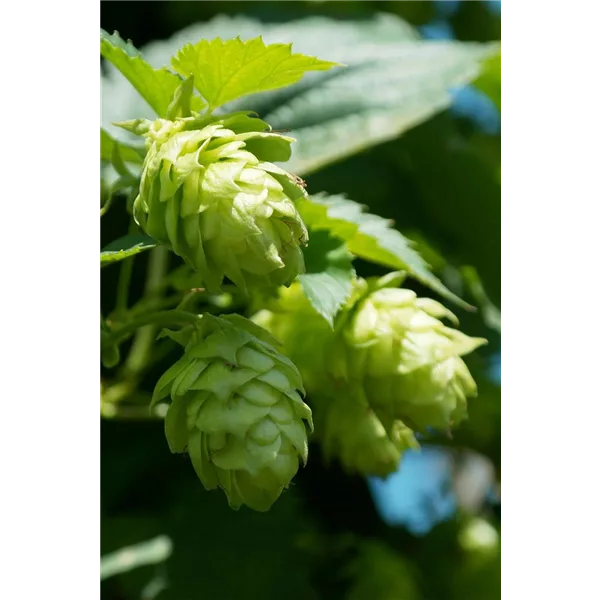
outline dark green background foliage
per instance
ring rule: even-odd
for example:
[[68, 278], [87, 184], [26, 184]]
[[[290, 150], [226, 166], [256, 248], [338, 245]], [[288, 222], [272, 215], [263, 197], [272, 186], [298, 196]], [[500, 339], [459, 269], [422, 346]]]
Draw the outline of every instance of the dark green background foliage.
[[[220, 493], [204, 491], [187, 458], [169, 453], [161, 419], [150, 420], [102, 418], [101, 433], [102, 555], [164, 534], [171, 538], [174, 550], [165, 563], [135, 569], [103, 580], [101, 596], [107, 600], [150, 598], [168, 599], [247, 600], [366, 598], [373, 600], [431, 599], [490, 600], [500, 597], [499, 554], [468, 553], [460, 543], [460, 534], [469, 516], [461, 508], [453, 519], [434, 527], [426, 536], [417, 537], [401, 527], [387, 526], [378, 515], [364, 478], [346, 475], [337, 464], [325, 466], [316, 445], [312, 444], [308, 468], [300, 470], [291, 489], [278, 500], [270, 512], [232, 511]], [[419, 243], [418, 249], [445, 285], [480, 310], [473, 314], [444, 302], [459, 316], [462, 330], [469, 335], [486, 337], [491, 343], [467, 359], [481, 393], [469, 406], [470, 419], [453, 433], [453, 439], [431, 440], [456, 449], [469, 448], [491, 459], [500, 480], [500, 389], [488, 380], [488, 360], [500, 352], [500, 333], [493, 320], [493, 306], [500, 307], [500, 136], [481, 133], [471, 123], [444, 111], [395, 138], [305, 175], [309, 193], [347, 194], [351, 199], [368, 206], [370, 212], [392, 219], [403, 234]], [[326, 15], [334, 19], [367, 19], [379, 12], [393, 13], [420, 27], [435, 16], [432, 2], [342, 2], [101, 2], [101, 27], [109, 32], [116, 30], [139, 48], [152, 41], [166, 39], [191, 23], [205, 22], [219, 14], [247, 14], [264, 22], [283, 23], [311, 15]], [[479, 2], [464, 2], [449, 20], [459, 41], [500, 40], [500, 19]], [[102, 220], [102, 246], [127, 233], [128, 219], [124, 201], [119, 200]], [[101, 271], [103, 315], [113, 311], [119, 266], [109, 265]], [[166, 353], [142, 379], [138, 401], [144, 406], [157, 378], [176, 356]], [[142, 296], [147, 252], [136, 257], [130, 302]], [[356, 272], [362, 276], [385, 274], [385, 270], [356, 260]], [[489, 300], [482, 300], [464, 266], [473, 266]], [[485, 505], [482, 515], [499, 531], [499, 508]], [[411, 279], [408, 284], [421, 295], [440, 298]], [[102, 370], [103, 381], [109, 385], [114, 373]], [[171, 254], [170, 265], [176, 267], [181, 261]], [[325, 51], [318, 58], [329, 59]]]

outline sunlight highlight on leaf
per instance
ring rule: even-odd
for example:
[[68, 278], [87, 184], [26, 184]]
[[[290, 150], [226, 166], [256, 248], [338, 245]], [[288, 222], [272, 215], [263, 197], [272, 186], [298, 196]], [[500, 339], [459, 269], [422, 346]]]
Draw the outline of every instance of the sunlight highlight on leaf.
[[365, 207], [340, 195], [329, 196], [320, 194], [298, 201], [298, 208], [307, 226], [315, 230], [325, 230], [345, 241], [349, 250], [356, 256], [391, 268], [405, 271], [436, 292], [466, 309], [471, 309], [469, 305], [449, 290], [444, 285], [429, 269], [428, 265], [407, 239], [398, 231], [392, 228], [393, 224], [387, 219], [365, 212]]
[[235, 99], [246, 95], [287, 86], [297, 82], [307, 71], [327, 70], [335, 66], [342, 66], [337, 63], [321, 60], [314, 57], [291, 53], [291, 44], [276, 44], [266, 45], [261, 37], [245, 41], [238, 38], [224, 41], [219, 38], [209, 41], [204, 39], [193, 45], [189, 44], [183, 47], [172, 60], [173, 67], [185, 77], [194, 76], [194, 85], [207, 101], [211, 110]]

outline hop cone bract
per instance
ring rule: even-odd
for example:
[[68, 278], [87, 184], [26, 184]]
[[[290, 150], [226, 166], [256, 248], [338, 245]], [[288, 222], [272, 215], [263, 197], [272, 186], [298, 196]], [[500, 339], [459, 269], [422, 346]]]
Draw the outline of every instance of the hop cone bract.
[[258, 511], [267, 511], [298, 471], [299, 459], [306, 463], [308, 451], [304, 419], [312, 427], [311, 411], [299, 394], [303, 389], [300, 374], [292, 362], [275, 350], [266, 331], [239, 316], [218, 318], [205, 315], [202, 320], [203, 327], [192, 335], [186, 346], [184, 356], [163, 375], [156, 386], [153, 402], [157, 402], [170, 395], [171, 402], [165, 420], [166, 436], [172, 452], [188, 452], [197, 474], [207, 489], [221, 488], [226, 492], [230, 506], [237, 509], [244, 504]]
[[342, 329], [334, 374], [346, 380], [360, 381], [371, 404], [402, 420], [415, 429], [424, 430], [429, 427], [445, 429], [460, 422], [467, 414], [467, 397], [476, 395], [476, 385], [461, 357], [488, 342], [481, 338], [472, 338], [444, 324], [440, 319], [446, 317], [457, 323], [456, 317], [440, 303], [426, 298], [419, 298], [409, 289], [381, 288], [367, 293], [356, 303]]
[[244, 290], [257, 286], [288, 285], [304, 268], [301, 246], [308, 242], [307, 230], [293, 202], [305, 194], [300, 180], [270, 162], [289, 160], [293, 139], [273, 132], [265, 122], [246, 113], [235, 113], [219, 118], [188, 117], [171, 120], [160, 119], [137, 126], [136, 132], [143, 132], [147, 140], [148, 152], [143, 165], [139, 194], [134, 203], [134, 216], [138, 224], [151, 236], [170, 247], [191, 266], [201, 273], [206, 289], [217, 292], [225, 276]]

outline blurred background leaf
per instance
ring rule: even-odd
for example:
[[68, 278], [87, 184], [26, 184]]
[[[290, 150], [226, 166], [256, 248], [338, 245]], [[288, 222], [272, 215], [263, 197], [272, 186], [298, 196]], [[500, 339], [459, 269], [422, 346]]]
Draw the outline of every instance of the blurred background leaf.
[[151, 540], [123, 548], [101, 557], [100, 579], [103, 580], [121, 573], [125, 573], [138, 567], [150, 564], [155, 564], [163, 562], [171, 555], [172, 549], [172, 543], [169, 537], [164, 536], [160, 536]]
[[474, 85], [489, 96], [499, 111], [501, 108], [501, 58], [500, 51], [486, 60], [479, 76], [474, 82]]

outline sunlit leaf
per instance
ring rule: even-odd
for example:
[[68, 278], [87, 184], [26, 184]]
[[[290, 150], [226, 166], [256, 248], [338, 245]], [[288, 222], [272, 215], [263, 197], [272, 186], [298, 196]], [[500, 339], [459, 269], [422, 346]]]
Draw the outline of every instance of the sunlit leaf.
[[[118, 69], [146, 102], [150, 105], [157, 115], [164, 117], [176, 91], [182, 81], [178, 76], [164, 68], [155, 69], [143, 59], [141, 53], [135, 48], [131, 42], [124, 42], [116, 32], [111, 35], [101, 29], [101, 55]], [[199, 110], [202, 105], [200, 99], [196, 96], [194, 110]]]
[[340, 195], [331, 196], [320, 194], [298, 201], [298, 208], [306, 224], [314, 230], [325, 230], [346, 242], [348, 250], [356, 256], [395, 269], [405, 271], [438, 293], [465, 308], [470, 306], [446, 288], [440, 280], [432, 274], [427, 264], [417, 251], [413, 248], [409, 240], [393, 227], [393, 223], [381, 217], [365, 212], [365, 207]]
[[311, 233], [310, 243], [304, 252], [307, 272], [298, 277], [305, 293], [317, 312], [323, 316], [331, 326], [337, 313], [351, 293], [352, 281], [356, 275], [355, 271], [352, 265], [352, 256], [342, 241], [331, 236], [325, 231], [316, 231]]
[[328, 70], [337, 64], [309, 56], [291, 53], [291, 44], [276, 44], [266, 45], [260, 36], [254, 39], [243, 41], [238, 38], [224, 41], [218, 38], [210, 40], [202, 39], [194, 45], [190, 44], [183, 47], [172, 60], [173, 68], [186, 77], [193, 76], [196, 89], [202, 94], [211, 109], [246, 95], [287, 86], [300, 80], [307, 71]]

